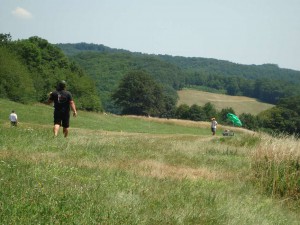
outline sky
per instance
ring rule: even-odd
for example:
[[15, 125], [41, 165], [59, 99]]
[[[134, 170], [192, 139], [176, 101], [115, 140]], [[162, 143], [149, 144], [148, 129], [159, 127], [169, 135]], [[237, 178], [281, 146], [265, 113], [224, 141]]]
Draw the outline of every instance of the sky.
[[254, 64], [259, 65], [267, 63], [277, 64], [281, 68], [300, 70], [300, 0], [83, 0], [0, 0], [0, 33], [10, 34], [13, 40], [24, 39], [35, 36], [45, 39], [52, 44], [61, 43], [77, 43], [82, 42], [98, 44], [102, 44], [109, 47], [150, 54], [164, 54], [176, 56], [213, 58], [247, 65]]

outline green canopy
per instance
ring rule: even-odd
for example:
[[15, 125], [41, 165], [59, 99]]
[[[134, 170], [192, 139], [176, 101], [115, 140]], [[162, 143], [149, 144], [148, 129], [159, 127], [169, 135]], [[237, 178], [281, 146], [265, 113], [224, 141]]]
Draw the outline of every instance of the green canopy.
[[235, 115], [231, 113], [229, 113], [228, 112], [227, 117], [234, 125], [238, 126], [242, 126], [242, 123], [239, 118]]

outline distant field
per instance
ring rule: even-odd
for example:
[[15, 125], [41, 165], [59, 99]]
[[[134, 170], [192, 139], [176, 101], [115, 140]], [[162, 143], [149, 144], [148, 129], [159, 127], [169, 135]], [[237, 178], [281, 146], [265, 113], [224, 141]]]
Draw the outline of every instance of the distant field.
[[232, 96], [221, 94], [211, 93], [202, 91], [185, 89], [185, 90], [178, 91], [179, 98], [178, 105], [182, 104], [186, 104], [190, 106], [196, 104], [202, 106], [208, 102], [210, 102], [219, 110], [230, 107], [234, 109], [235, 113], [239, 115], [242, 113], [249, 113], [253, 115], [256, 115], [262, 111], [267, 110], [275, 105], [260, 102], [255, 99], [247, 97], [241, 96]]

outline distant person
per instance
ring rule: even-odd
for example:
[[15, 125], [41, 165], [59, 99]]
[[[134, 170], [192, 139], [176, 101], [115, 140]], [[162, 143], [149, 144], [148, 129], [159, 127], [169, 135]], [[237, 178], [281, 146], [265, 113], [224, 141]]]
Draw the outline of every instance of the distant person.
[[211, 127], [212, 135], [215, 135], [218, 123], [217, 122], [215, 118], [211, 118]]
[[18, 117], [14, 110], [13, 109], [9, 116], [9, 119], [11, 123], [11, 126], [17, 126], [18, 122]]
[[63, 128], [63, 131], [64, 137], [68, 137], [68, 131], [70, 119], [70, 108], [71, 108], [73, 112], [73, 116], [76, 117], [77, 115], [76, 107], [72, 97], [72, 94], [68, 91], [66, 91], [66, 82], [64, 81], [60, 81], [57, 86], [56, 90], [50, 93], [47, 103], [49, 104], [53, 102], [54, 102], [54, 124], [53, 131], [55, 138], [58, 134], [60, 126], [64, 127]]

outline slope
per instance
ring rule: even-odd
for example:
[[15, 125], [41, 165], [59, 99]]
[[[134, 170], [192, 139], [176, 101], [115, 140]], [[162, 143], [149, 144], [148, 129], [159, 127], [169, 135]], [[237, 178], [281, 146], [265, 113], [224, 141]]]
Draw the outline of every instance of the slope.
[[54, 139], [51, 135], [51, 107], [42, 105], [23, 105], [0, 99], [0, 103], [7, 108], [14, 108], [20, 116], [21, 124], [16, 128], [10, 128], [7, 122], [1, 116], [0, 157], [0, 200], [1, 204], [0, 219], [3, 224], [153, 224], [294, 224], [300, 220], [299, 205], [287, 200], [289, 205], [261, 193], [259, 188], [252, 183], [251, 176], [254, 172], [251, 168], [253, 158], [248, 155], [255, 153], [256, 146], [265, 141], [253, 134], [248, 135], [240, 130], [234, 138], [211, 137], [208, 130], [200, 123], [184, 123], [164, 120], [163, 122], [146, 118], [132, 118], [84, 112], [79, 112], [79, 117], [72, 120], [70, 136], [66, 139], [61, 136]]

